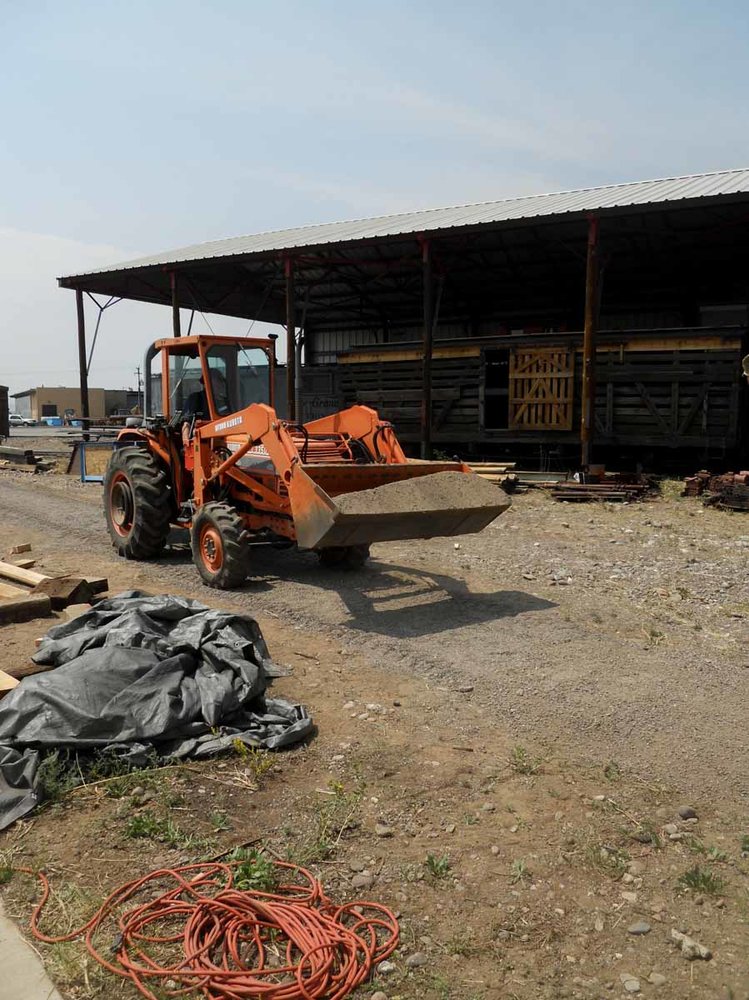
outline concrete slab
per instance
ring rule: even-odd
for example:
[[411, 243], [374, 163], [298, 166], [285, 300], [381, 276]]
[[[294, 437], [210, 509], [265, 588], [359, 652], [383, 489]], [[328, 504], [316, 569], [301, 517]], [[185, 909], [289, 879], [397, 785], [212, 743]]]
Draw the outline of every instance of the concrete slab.
[[0, 976], [0, 1000], [62, 1000], [62, 997], [46, 974], [43, 964], [35, 951], [25, 940], [16, 924], [6, 916], [0, 898], [0, 956], [2, 956], [2, 972]]

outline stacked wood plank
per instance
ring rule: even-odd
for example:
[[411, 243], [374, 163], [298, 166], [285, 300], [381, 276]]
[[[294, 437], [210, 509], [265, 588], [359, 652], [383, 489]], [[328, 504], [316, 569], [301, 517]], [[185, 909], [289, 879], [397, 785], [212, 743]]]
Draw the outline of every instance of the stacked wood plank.
[[30, 449], [23, 449], [7, 446], [0, 446], [0, 469], [5, 469], [9, 471], [33, 474], [50, 471], [55, 468], [55, 461], [42, 458]]
[[[51, 575], [35, 571], [19, 564], [0, 560], [0, 625], [25, 621], [50, 615], [53, 610], [61, 610], [73, 604], [90, 603], [95, 594], [108, 590], [108, 581], [104, 578], [84, 578], [68, 574]], [[13, 548], [26, 550], [27, 546], [17, 546]], [[3, 581], [12, 580], [12, 585]]]
[[509, 475], [514, 473], [515, 467], [515, 463], [470, 462], [469, 466], [473, 472], [482, 478], [494, 484], [501, 485], [504, 479]]

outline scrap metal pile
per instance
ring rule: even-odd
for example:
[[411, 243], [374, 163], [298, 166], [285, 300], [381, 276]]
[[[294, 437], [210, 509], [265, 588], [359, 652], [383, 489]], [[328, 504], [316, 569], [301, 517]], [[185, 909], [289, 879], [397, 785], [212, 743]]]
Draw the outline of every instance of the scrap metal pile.
[[682, 496], [695, 497], [703, 496], [705, 504], [731, 510], [749, 510], [749, 471], [745, 470], [737, 473], [729, 472], [715, 476], [706, 470], [700, 470], [696, 475], [686, 478]]
[[619, 473], [589, 479], [585, 481], [571, 480], [562, 481], [554, 485], [551, 491], [552, 498], [556, 500], [580, 502], [589, 501], [629, 502], [641, 500], [653, 491], [653, 484], [644, 477], [634, 474], [630, 475]]

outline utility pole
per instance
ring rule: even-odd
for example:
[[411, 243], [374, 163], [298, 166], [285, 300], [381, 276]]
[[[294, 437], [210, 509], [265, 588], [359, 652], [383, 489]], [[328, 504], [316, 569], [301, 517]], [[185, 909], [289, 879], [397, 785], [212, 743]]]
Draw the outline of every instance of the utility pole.
[[599, 290], [599, 225], [597, 216], [590, 216], [588, 226], [583, 344], [581, 437], [581, 464], [586, 467], [592, 460], [592, 447], [595, 434], [596, 368], [596, 344], [600, 305]]
[[143, 412], [142, 401], [141, 389], [142, 391], [142, 385], [141, 370], [140, 366], [137, 366], [135, 372], [137, 379], [137, 406], [142, 415]]
[[430, 242], [424, 238], [421, 242], [422, 258], [423, 314], [422, 382], [421, 429], [421, 444], [420, 455], [422, 459], [430, 460], [432, 456], [432, 366], [434, 326], [434, 299], [432, 258]]

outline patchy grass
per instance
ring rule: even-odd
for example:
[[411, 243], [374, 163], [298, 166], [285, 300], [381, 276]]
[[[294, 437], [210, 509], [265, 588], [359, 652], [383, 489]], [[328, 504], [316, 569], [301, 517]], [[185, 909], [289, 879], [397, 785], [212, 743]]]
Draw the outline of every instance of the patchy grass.
[[695, 853], [705, 857], [709, 861], [716, 863], [724, 863], [728, 861], [729, 857], [727, 853], [714, 846], [708, 847], [703, 841], [695, 837], [687, 840], [686, 844], [689, 849]]
[[619, 764], [614, 760], [610, 760], [604, 765], [603, 772], [604, 776], [608, 781], [613, 782], [618, 781], [621, 777], [621, 769]]
[[475, 957], [481, 953], [481, 947], [476, 941], [474, 933], [470, 931], [464, 931], [447, 940], [445, 947], [447, 954], [467, 958], [471, 958]]
[[159, 770], [157, 755], [153, 752], [136, 764], [129, 758], [107, 748], [86, 753], [69, 750], [56, 750], [46, 754], [40, 762], [37, 774], [42, 800], [48, 802], [58, 802], [75, 788], [92, 783], [106, 782], [105, 792], [109, 797], [119, 798], [129, 793], [131, 789], [146, 782], [143, 771]]
[[327, 860], [334, 854], [345, 834], [358, 826], [357, 814], [366, 789], [365, 783], [359, 778], [353, 789], [349, 792], [341, 782], [331, 781], [324, 801], [319, 803], [310, 820], [308, 834], [290, 848], [288, 854], [290, 860], [303, 865]]
[[590, 843], [584, 853], [587, 861], [591, 867], [615, 880], [621, 879], [627, 870], [631, 858], [627, 851], [609, 844]]
[[56, 802], [60, 800], [74, 788], [82, 783], [82, 775], [72, 767], [69, 754], [57, 750], [46, 755], [40, 763], [37, 773], [37, 786], [41, 801]]
[[688, 889], [707, 894], [718, 895], [723, 892], [725, 885], [723, 878], [711, 870], [696, 865], [679, 877], [678, 884], [681, 888]]
[[[61, 989], [70, 988], [71, 995], [82, 1000], [105, 997], [110, 1000], [125, 996], [126, 986], [91, 958], [82, 940], [42, 945], [46, 969], [52, 979]], [[72, 881], [54, 883], [43, 917], [42, 930], [51, 936], [65, 935], [84, 925], [96, 910], [102, 901], [91, 892]]]
[[149, 839], [165, 844], [170, 847], [191, 850], [210, 850], [213, 845], [210, 839], [196, 834], [186, 833], [170, 818], [162, 818], [147, 810], [141, 814], [131, 817], [128, 821], [125, 828], [125, 836], [131, 839]]
[[440, 974], [436, 973], [432, 973], [430, 977], [430, 985], [433, 992], [439, 1000], [450, 1000], [453, 996], [453, 988], [448, 980]]
[[659, 850], [662, 848], [663, 844], [661, 836], [655, 823], [651, 820], [646, 818], [639, 822], [639, 826], [633, 831], [628, 831], [631, 838], [636, 841], [642, 843], [647, 843]]
[[144, 789], [154, 787], [156, 783], [152, 774], [145, 773], [137, 771], [131, 771], [125, 774], [113, 777], [107, 781], [104, 787], [104, 793], [107, 797], [119, 799], [131, 794], [136, 788], [140, 787]]
[[512, 749], [509, 760], [510, 769], [515, 773], [521, 775], [536, 775], [541, 771], [542, 762], [541, 758], [532, 758], [524, 746], [518, 745]]
[[424, 863], [428, 873], [432, 878], [441, 880], [447, 877], [451, 870], [451, 864], [448, 855], [436, 856], [429, 852]]

